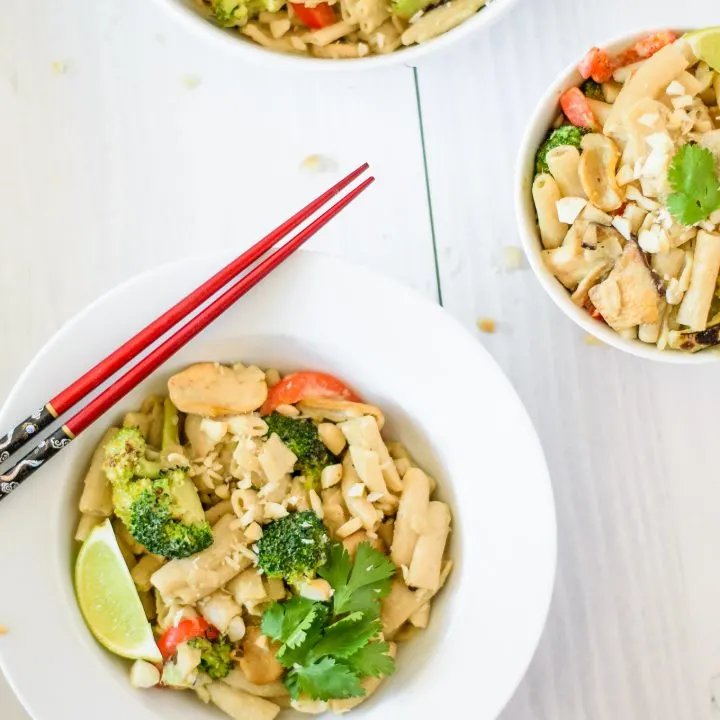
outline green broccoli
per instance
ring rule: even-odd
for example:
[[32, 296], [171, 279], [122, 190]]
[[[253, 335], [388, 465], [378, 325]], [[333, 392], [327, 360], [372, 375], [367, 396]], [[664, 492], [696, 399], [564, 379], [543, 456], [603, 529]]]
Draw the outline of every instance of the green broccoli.
[[312, 576], [317, 568], [326, 563], [329, 540], [327, 527], [312, 510], [292, 513], [265, 526], [263, 534], [258, 543], [258, 564], [268, 577], [282, 577], [289, 582], [297, 582]]
[[605, 102], [605, 96], [601, 84], [589, 78], [580, 87], [580, 89], [586, 97]]
[[183, 469], [160, 470], [158, 465], [145, 457], [146, 446], [145, 441], [137, 428], [128, 428], [120, 431], [105, 447], [104, 469], [112, 484], [114, 512], [125, 525], [132, 536], [150, 552], [170, 558], [186, 557], [206, 549], [213, 543], [212, 530], [207, 522], [196, 488]]
[[126, 482], [135, 476], [150, 478], [157, 478], [160, 471], [159, 463], [147, 459], [145, 455], [147, 447], [145, 439], [137, 427], [127, 427], [118, 431], [109, 443], [105, 444], [105, 455], [104, 470], [109, 480], [114, 484]]
[[267, 423], [269, 435], [276, 433], [285, 445], [295, 454], [298, 459], [295, 467], [296, 473], [304, 476], [309, 487], [319, 487], [320, 478], [323, 468], [336, 462], [335, 458], [329, 451], [320, 438], [317, 427], [311, 420], [286, 417], [278, 413], [274, 413], [264, 419]]
[[535, 166], [537, 174], [550, 172], [547, 163], [547, 155], [550, 150], [560, 146], [571, 146], [579, 148], [582, 138], [589, 130], [571, 125], [564, 125], [551, 131], [547, 137], [540, 146], [537, 152]]
[[285, 0], [211, 0], [212, 11], [217, 23], [223, 27], [241, 27], [245, 25], [262, 11], [275, 12], [280, 10], [285, 4]]
[[216, 640], [212, 641], [204, 637], [197, 637], [190, 640], [188, 644], [192, 647], [201, 650], [201, 660], [198, 670], [206, 674], [213, 680], [221, 680], [229, 675], [233, 667], [234, 661], [231, 656], [233, 649], [232, 645], [225, 636], [221, 636]]

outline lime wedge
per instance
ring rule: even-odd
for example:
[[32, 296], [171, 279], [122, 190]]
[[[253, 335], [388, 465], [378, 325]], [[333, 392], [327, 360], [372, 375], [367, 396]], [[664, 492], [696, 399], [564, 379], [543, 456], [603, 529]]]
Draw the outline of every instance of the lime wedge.
[[105, 648], [118, 655], [132, 659], [142, 659], [154, 662], [162, 662], [162, 658], [155, 641], [133, 581], [122, 555], [109, 520], [94, 528], [83, 545], [77, 559], [75, 571], [75, 584], [79, 605], [88, 627], [96, 638]]
[[698, 58], [706, 62], [713, 70], [720, 71], [720, 27], [716, 26], [692, 32], [686, 35], [685, 38]]

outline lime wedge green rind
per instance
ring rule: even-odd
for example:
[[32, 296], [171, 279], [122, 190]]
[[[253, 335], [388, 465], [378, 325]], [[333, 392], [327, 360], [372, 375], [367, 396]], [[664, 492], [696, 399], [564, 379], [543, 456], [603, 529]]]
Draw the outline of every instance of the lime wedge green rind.
[[108, 519], [93, 530], [81, 548], [76, 562], [75, 575], [76, 592], [80, 609], [91, 632], [104, 647], [115, 654], [132, 659], [142, 659], [154, 662], [163, 662], [130, 573], [123, 558], [111, 525]]
[[714, 71], [720, 71], [720, 26], [716, 26], [703, 29], [689, 33], [684, 36], [698, 59], [705, 61]]

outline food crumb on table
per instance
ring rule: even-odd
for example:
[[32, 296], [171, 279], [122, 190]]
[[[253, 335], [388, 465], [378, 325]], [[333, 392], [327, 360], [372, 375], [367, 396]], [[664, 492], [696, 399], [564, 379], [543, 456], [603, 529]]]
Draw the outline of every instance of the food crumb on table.
[[61, 75], [65, 73], [67, 69], [67, 64], [63, 61], [57, 60], [52, 62], [52, 69], [53, 73], [57, 75]]
[[520, 247], [508, 245], [502, 247], [499, 254], [498, 263], [501, 270], [508, 272], [519, 270], [524, 267], [524, 258], [523, 253]]
[[604, 345], [603, 341], [591, 334], [586, 334], [584, 338], [584, 343], [591, 346], [598, 345]]
[[491, 334], [496, 332], [497, 326], [496, 321], [491, 318], [477, 318], [476, 324], [479, 330], [484, 333]]
[[183, 84], [188, 90], [192, 90], [197, 88], [202, 82], [201, 78], [195, 75], [191, 74], [184, 74], [181, 79]]
[[8, 632], [8, 628], [4, 625], [0, 624], [0, 636], [6, 635]]
[[300, 171], [311, 173], [319, 173], [330, 172], [336, 169], [336, 164], [332, 158], [318, 154], [311, 154], [302, 160], [299, 166]]

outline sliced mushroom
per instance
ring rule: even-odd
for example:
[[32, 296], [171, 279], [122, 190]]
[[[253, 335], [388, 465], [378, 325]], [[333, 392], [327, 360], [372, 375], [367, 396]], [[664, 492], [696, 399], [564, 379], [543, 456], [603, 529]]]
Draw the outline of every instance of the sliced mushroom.
[[199, 363], [191, 366], [171, 377], [168, 383], [170, 398], [177, 408], [183, 412], [213, 417], [246, 413], [259, 409], [267, 397], [267, 386], [264, 374], [258, 368], [238, 366], [230, 367], [214, 363]]
[[639, 248], [634, 243], [628, 243], [607, 278], [601, 283], [590, 290], [589, 295], [591, 301], [609, 325], [617, 331], [634, 327], [640, 324], [654, 323], [658, 317], [658, 301], [659, 295], [655, 282]]
[[338, 400], [330, 398], [305, 398], [296, 405], [303, 414], [317, 420], [328, 420], [337, 423], [367, 415], [374, 416], [380, 429], [384, 426], [385, 419], [381, 410], [375, 406], [344, 400]]
[[623, 203], [623, 194], [616, 181], [617, 164], [619, 157], [619, 151], [614, 142], [607, 137], [598, 133], [589, 133], [581, 140], [582, 153], [579, 166], [580, 180], [590, 202], [605, 212], [618, 209]]
[[246, 679], [254, 685], [263, 685], [277, 681], [283, 675], [284, 669], [275, 656], [279, 646], [268, 638], [262, 635], [260, 628], [256, 626], [249, 626], [242, 644], [243, 656], [239, 659], [238, 663]]

